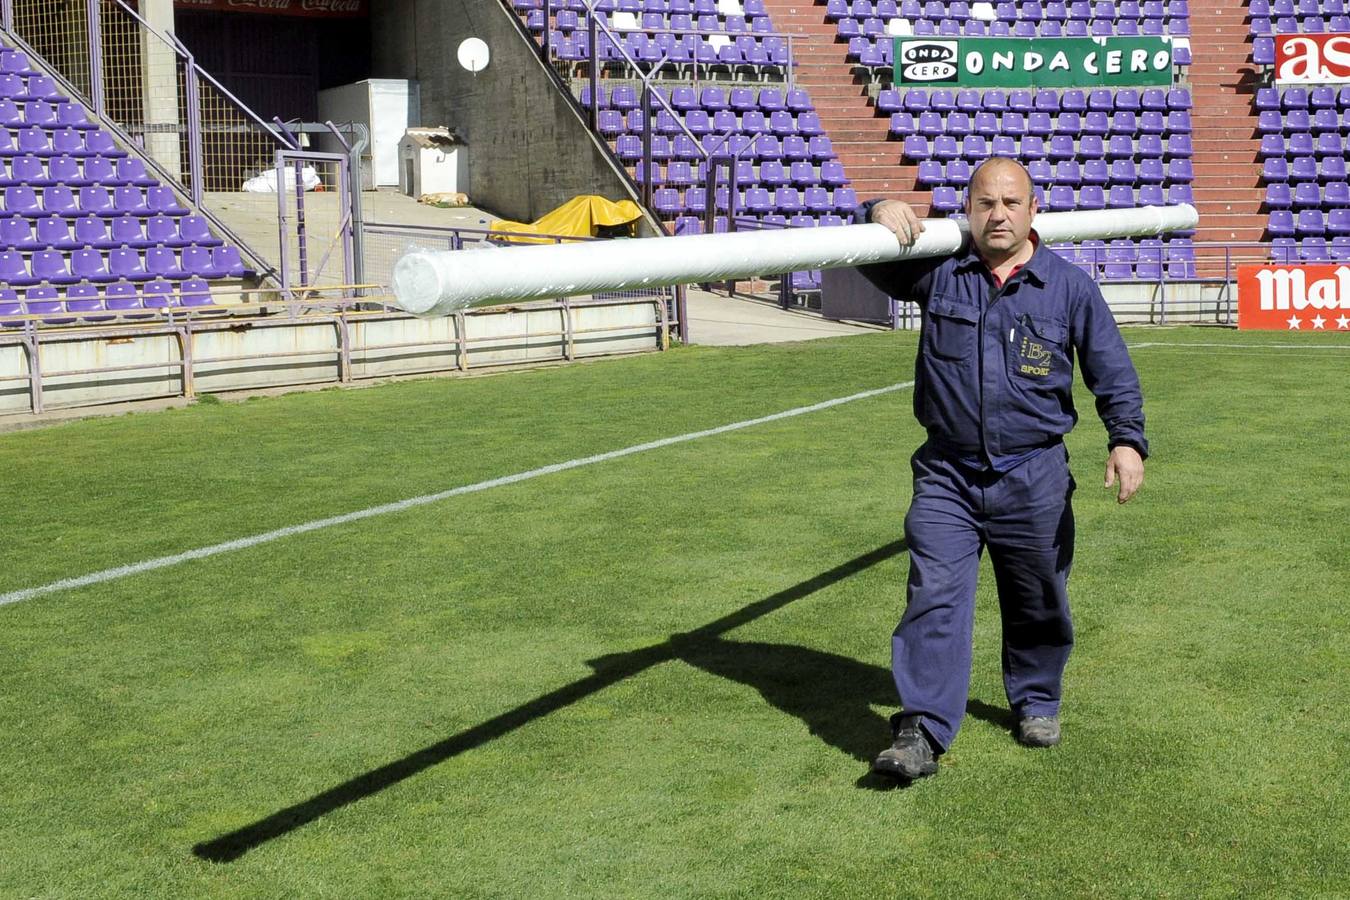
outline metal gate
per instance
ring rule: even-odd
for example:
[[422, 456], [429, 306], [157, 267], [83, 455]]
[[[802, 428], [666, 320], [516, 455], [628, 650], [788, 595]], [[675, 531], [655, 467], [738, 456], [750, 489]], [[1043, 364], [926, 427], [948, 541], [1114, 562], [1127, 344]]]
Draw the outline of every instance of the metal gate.
[[349, 163], [346, 155], [306, 151], [278, 150], [275, 155], [279, 229], [281, 244], [281, 282], [284, 290], [346, 286], [355, 284], [354, 230]]

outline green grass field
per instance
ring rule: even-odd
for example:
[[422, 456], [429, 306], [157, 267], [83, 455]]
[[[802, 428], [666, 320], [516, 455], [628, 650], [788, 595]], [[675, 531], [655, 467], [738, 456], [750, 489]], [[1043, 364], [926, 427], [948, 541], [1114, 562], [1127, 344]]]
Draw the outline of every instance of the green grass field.
[[[0, 895], [19, 897], [587, 896], [596, 897], [1350, 896], [1350, 714], [1350, 581], [1346, 436], [1350, 431], [1350, 341], [1335, 335], [1259, 335], [1188, 329], [1127, 331], [1144, 383], [1153, 453], [1142, 495], [1123, 508], [1100, 485], [1105, 435], [1080, 384], [1073, 452], [1079, 544], [1072, 584], [1078, 643], [1067, 674], [1063, 746], [1046, 752], [1021, 749], [1010, 737], [998, 668], [998, 615], [987, 566], [981, 583], [970, 715], [939, 776], [902, 790], [867, 774], [867, 761], [888, 742], [890, 633], [902, 610], [909, 455], [921, 439], [906, 390], [0, 607]], [[563, 368], [310, 393], [98, 420], [0, 436], [0, 594], [901, 382], [912, 378], [912, 333], [742, 349], [695, 348]]]

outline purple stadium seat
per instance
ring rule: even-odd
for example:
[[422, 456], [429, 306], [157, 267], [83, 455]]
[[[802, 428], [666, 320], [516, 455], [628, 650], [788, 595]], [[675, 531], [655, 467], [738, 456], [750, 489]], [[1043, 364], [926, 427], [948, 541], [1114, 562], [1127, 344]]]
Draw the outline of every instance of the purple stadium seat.
[[1084, 185], [1099, 185], [1103, 186], [1111, 182], [1112, 177], [1106, 161], [1102, 159], [1084, 159], [1080, 164], [1080, 182]]
[[1303, 235], [1322, 236], [1325, 232], [1324, 216], [1320, 209], [1304, 209], [1296, 212], [1295, 227], [1297, 234]]
[[254, 273], [245, 265], [237, 248], [226, 245], [215, 248], [212, 252], [213, 259], [217, 267], [224, 270], [229, 277], [251, 277]]
[[1292, 207], [1292, 195], [1290, 187], [1286, 182], [1271, 183], [1266, 187], [1265, 202], [1266, 206], [1271, 209], [1286, 209]]
[[[209, 291], [209, 284], [202, 278], [195, 277], [185, 280], [180, 286], [180, 305], [186, 308], [197, 308], [215, 306], [214, 301]], [[697, 219], [692, 220], [697, 223]]]
[[1272, 210], [1266, 230], [1272, 237], [1286, 237], [1295, 235], [1295, 227], [1293, 213], [1288, 210]]
[[917, 169], [916, 180], [919, 185], [929, 187], [945, 183], [945, 173], [942, 163], [932, 159], [920, 161]]
[[65, 251], [71, 250], [84, 245], [72, 237], [68, 220], [59, 216], [47, 216], [38, 220], [36, 224], [36, 243], [43, 246]]
[[116, 276], [110, 273], [105, 259], [99, 250], [92, 248], [82, 248], [72, 253], [71, 266], [72, 274], [77, 278], [96, 283], [105, 283], [115, 280]]
[[[945, 133], [959, 139], [973, 133], [973, 124], [969, 115], [965, 113], [950, 112], [946, 115], [945, 124], [946, 122]], [[937, 113], [933, 115], [942, 115]]]
[[55, 117], [54, 126], [70, 128], [81, 130], [91, 130], [97, 128], [97, 124], [90, 120], [86, 111], [82, 105], [72, 102], [64, 102], [55, 105]]
[[1166, 198], [1164, 190], [1162, 186], [1158, 184], [1146, 184], [1140, 186], [1137, 201], [1140, 206], [1159, 206], [1166, 205]]
[[71, 275], [65, 255], [62, 251], [53, 249], [43, 249], [33, 253], [30, 263], [31, 273], [35, 279], [55, 285], [63, 285], [75, 283], [79, 278]]
[[31, 287], [25, 292], [24, 311], [31, 315], [44, 315], [41, 321], [45, 324], [69, 324], [75, 320], [68, 317], [46, 317], [51, 314], [64, 312], [64, 306], [59, 298], [57, 288], [53, 286], [44, 286], [40, 287]]
[[37, 249], [42, 246], [34, 236], [32, 225], [28, 219], [19, 217], [0, 218], [0, 249], [10, 250], [31, 251]]
[[[1292, 183], [1304, 181], [1315, 181], [1318, 177], [1317, 163], [1312, 156], [1298, 156], [1289, 161], [1288, 180]], [[1174, 160], [1173, 162], [1182, 162], [1182, 160]]]
[[0, 283], [13, 287], [20, 287], [36, 284], [42, 279], [33, 277], [25, 263], [22, 253], [17, 250], [5, 250], [0, 252]]
[[1342, 156], [1328, 156], [1321, 159], [1318, 171], [1318, 180], [1323, 182], [1344, 181], [1348, 179], [1346, 158]]
[[1133, 190], [1129, 185], [1116, 184], [1111, 186], [1107, 194], [1106, 208], [1124, 208], [1136, 206]]
[[[145, 269], [151, 276], [172, 280], [182, 280], [189, 275], [180, 267], [173, 249], [168, 247], [156, 246], [148, 248], [145, 252]], [[667, 191], [676, 196], [664, 198], [672, 204], [672, 209], [664, 208], [653, 199], [659, 213], [683, 211], [683, 201], [678, 190], [664, 188], [657, 192]]]
[[1039, 186], [1048, 186], [1054, 183], [1054, 176], [1053, 169], [1050, 163], [1043, 159], [1036, 159], [1028, 162], [1026, 166], [1033, 184]]
[[1074, 192], [1073, 188], [1062, 185], [1051, 186], [1047, 194], [1043, 208], [1049, 211], [1064, 211], [1076, 208]]
[[102, 184], [106, 186], [115, 186], [127, 182], [117, 174], [113, 159], [99, 156], [86, 156], [84, 160], [82, 171], [85, 182], [89, 184]]
[[1107, 204], [1105, 190], [1102, 185], [1085, 185], [1078, 191], [1077, 208], [1088, 210], [1099, 210], [1105, 208]]
[[1293, 186], [1291, 202], [1292, 207], [1296, 209], [1315, 208], [1321, 208], [1321, 192], [1316, 182], [1302, 182]]
[[808, 186], [803, 193], [803, 202], [807, 211], [820, 215], [832, 213], [834, 205], [828, 189], [818, 186]]
[[1193, 181], [1193, 169], [1191, 160], [1187, 158], [1175, 158], [1167, 162], [1167, 182], [1183, 182], [1188, 183]]
[[1081, 173], [1079, 165], [1076, 160], [1062, 160], [1055, 164], [1055, 183], [1076, 188], [1081, 182]]
[[1263, 161], [1262, 179], [1268, 182], [1286, 182], [1289, 178], [1288, 162], [1282, 157], [1270, 157]]
[[125, 246], [140, 249], [154, 245], [158, 242], [147, 237], [144, 231], [144, 219], [129, 215], [122, 215], [111, 220], [111, 240], [118, 246]]
[[147, 280], [151, 277], [144, 267], [144, 262], [141, 256], [135, 249], [127, 247], [118, 247], [110, 251], [108, 259], [109, 263], [109, 270], [113, 277], [133, 281], [142, 281]]
[[[106, 217], [114, 215], [118, 211], [114, 205], [114, 195], [105, 187], [98, 185], [91, 185], [80, 189], [79, 196], [79, 211], [84, 214], [93, 214]], [[139, 190], [135, 188], [117, 188], [116, 191], [127, 190]]]
[[994, 156], [1010, 158], [1016, 158], [1018, 155], [1018, 146], [1014, 138], [1010, 136], [1000, 134], [993, 137], [990, 146], [990, 156]]
[[[124, 281], [108, 284], [104, 292], [104, 308], [109, 311], [124, 312], [131, 310], [138, 310], [143, 308], [139, 292], [135, 285]], [[128, 318], [144, 318], [144, 316], [128, 316]]]
[[1110, 164], [1109, 181], [1114, 184], [1122, 184], [1131, 185], [1135, 182], [1137, 175], [1134, 163], [1128, 159], [1117, 159]]
[[1314, 263], [1330, 261], [1331, 258], [1325, 238], [1321, 237], [1306, 237], [1299, 242], [1299, 256], [1303, 261]]
[[143, 285], [141, 289], [142, 305], [148, 309], [167, 309], [178, 305], [178, 298], [174, 291], [171, 283], [163, 279], [155, 279]]
[[107, 222], [98, 216], [88, 215], [76, 219], [74, 223], [74, 240], [80, 247], [91, 247], [99, 249], [107, 249], [118, 244], [109, 237]]
[[858, 201], [856, 193], [853, 188], [844, 187], [834, 189], [833, 197], [835, 209], [840, 213], [847, 216], [857, 209], [858, 205]]
[[36, 193], [32, 188], [24, 186], [12, 186], [4, 188], [3, 201], [4, 211], [11, 216], [24, 216], [30, 218], [38, 218], [42, 213]]
[[78, 314], [79, 318], [91, 321], [107, 321], [113, 317], [107, 316], [88, 315], [89, 312], [103, 312], [103, 304], [96, 286], [91, 284], [78, 284], [67, 288], [64, 306], [67, 312]]

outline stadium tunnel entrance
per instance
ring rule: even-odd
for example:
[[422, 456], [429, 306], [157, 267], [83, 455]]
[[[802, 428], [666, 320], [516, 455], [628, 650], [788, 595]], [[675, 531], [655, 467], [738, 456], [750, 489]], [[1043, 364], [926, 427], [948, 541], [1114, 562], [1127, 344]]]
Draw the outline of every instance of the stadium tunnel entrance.
[[265, 121], [273, 119], [319, 121], [319, 91], [371, 78], [370, 25], [370, 0], [253, 0], [246, 4], [233, 0], [173, 0], [173, 30], [201, 66]]

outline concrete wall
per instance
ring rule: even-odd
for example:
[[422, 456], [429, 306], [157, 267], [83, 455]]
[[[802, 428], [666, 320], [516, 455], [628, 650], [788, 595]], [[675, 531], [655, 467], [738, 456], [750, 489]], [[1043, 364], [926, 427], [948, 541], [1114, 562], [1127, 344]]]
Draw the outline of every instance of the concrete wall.
[[[655, 351], [667, 346], [668, 338], [657, 300], [561, 304], [551, 302], [471, 310], [459, 316], [424, 319], [389, 313], [348, 313], [344, 318], [316, 313], [301, 317], [197, 319], [191, 329], [162, 323], [128, 324], [119, 326], [43, 329], [37, 342], [43, 409], [52, 410], [184, 395], [185, 354], [195, 392], [204, 393], [341, 381], [344, 335], [352, 380]], [[0, 416], [36, 412], [30, 377], [32, 349], [20, 331], [0, 332]]]
[[[582, 120], [559, 90], [529, 41], [518, 32], [501, 0], [384, 0], [371, 6], [373, 77], [414, 78], [420, 82], [423, 126], [445, 125], [459, 131], [469, 142], [468, 193], [474, 204], [510, 219], [530, 221], [578, 194], [597, 194], [613, 199], [637, 199]], [[488, 68], [474, 75], [457, 64], [458, 44], [472, 36], [487, 42], [492, 55]]]

